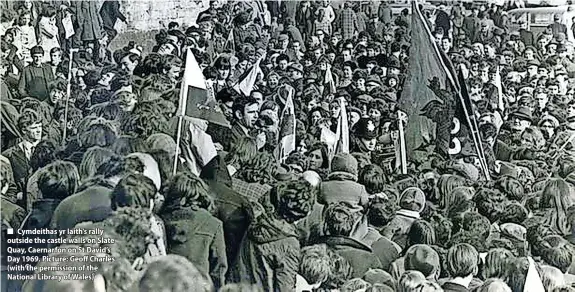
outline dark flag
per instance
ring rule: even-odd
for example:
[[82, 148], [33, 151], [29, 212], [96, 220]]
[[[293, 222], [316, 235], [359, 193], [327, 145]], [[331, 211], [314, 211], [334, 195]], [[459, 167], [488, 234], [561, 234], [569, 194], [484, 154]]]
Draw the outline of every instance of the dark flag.
[[412, 155], [417, 149], [425, 149], [430, 145], [435, 145], [435, 152], [446, 158], [461, 153], [462, 149], [471, 149], [480, 159], [483, 168], [486, 172], [485, 157], [481, 145], [476, 122], [473, 115], [472, 104], [466, 89], [465, 80], [461, 72], [457, 73], [455, 68], [445, 53], [440, 50], [436, 44], [421, 12], [415, 1], [412, 1], [412, 38], [408, 71], [403, 91], [399, 101], [399, 107], [409, 116], [405, 131], [406, 151], [408, 156]]
[[189, 48], [186, 55], [186, 62], [180, 95], [178, 110], [178, 115], [202, 119], [212, 123], [220, 125], [229, 128], [231, 127], [221, 110], [215, 99], [213, 89], [211, 85], [208, 86], [201, 70], [192, 52]]
[[[413, 0], [412, 15], [412, 35], [407, 74], [402, 93], [398, 102], [399, 108], [407, 114], [409, 118], [405, 128], [406, 153], [409, 158], [415, 150], [426, 147], [436, 141], [436, 125], [450, 124], [450, 121], [444, 112], [449, 110], [441, 99], [430, 86], [432, 76], [436, 77], [433, 86], [440, 88], [446, 88], [448, 78], [446, 69], [442, 61], [439, 50], [431, 37], [431, 33], [425, 23], [425, 19]], [[431, 120], [421, 113], [426, 112], [433, 116]], [[449, 141], [449, 137], [439, 137], [440, 140], [445, 140]], [[440, 135], [444, 136], [445, 131], [440, 129]]]

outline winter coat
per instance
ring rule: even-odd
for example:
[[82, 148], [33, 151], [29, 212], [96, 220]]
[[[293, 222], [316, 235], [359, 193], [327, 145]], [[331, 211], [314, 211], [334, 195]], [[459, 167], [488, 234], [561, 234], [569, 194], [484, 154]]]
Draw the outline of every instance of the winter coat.
[[2, 221], [1, 248], [1, 254], [0, 254], [2, 269], [4, 271], [6, 265], [8, 264], [7, 259], [8, 254], [7, 249], [7, 239], [6, 233], [8, 228], [18, 229], [23, 221], [26, 215], [24, 209], [6, 199], [3, 195], [1, 198], [2, 213], [1, 211], [0, 213]]
[[90, 221], [94, 222], [98, 222], [108, 218], [113, 211], [111, 207], [111, 196], [112, 188], [108, 186], [95, 185], [87, 188], [63, 200], [56, 209], [52, 217], [51, 227], [57, 229], [71, 229], [78, 223]]
[[249, 226], [248, 232], [241, 245], [238, 257], [230, 272], [230, 282], [243, 282], [257, 285], [267, 292], [274, 291], [294, 291], [296, 275], [299, 269], [300, 247], [296, 232], [295, 226], [285, 221], [274, 218], [275, 214], [265, 213], [255, 219], [253, 223]]
[[180, 209], [161, 216], [165, 223], [167, 242], [167, 252], [171, 254], [177, 254], [185, 257], [189, 260], [205, 275], [209, 275], [216, 287], [221, 287], [225, 282], [225, 274], [227, 270], [227, 263], [226, 250], [222, 222], [203, 209], [198, 210], [184, 209]]
[[55, 79], [52, 69], [49, 64], [42, 64], [39, 68], [31, 64], [23, 69], [19, 82], [19, 90], [20, 96], [24, 97], [29, 96], [33, 97], [39, 100], [39, 101], [43, 101], [49, 98], [49, 86], [50, 82], [54, 81]]
[[328, 248], [342, 257], [347, 260], [347, 261], [353, 269], [352, 278], [361, 278], [370, 269], [383, 269], [380, 260], [373, 253], [371, 248], [357, 240], [349, 237], [335, 236], [326, 236], [319, 239], [316, 243], [321, 244], [326, 244]]
[[118, 19], [125, 23], [126, 18], [120, 10], [120, 5], [119, 1], [110, 1], [108, 0], [103, 3], [101, 8], [99, 12], [102, 20], [102, 27], [108, 30], [113, 30], [115, 24]]
[[76, 36], [82, 41], [93, 41], [101, 39], [103, 35], [103, 22], [99, 12], [99, 2], [93, 1], [82, 1], [80, 2], [73, 2], [71, 3], [75, 11], [78, 28], [76, 32]]
[[320, 192], [318, 196], [318, 202], [321, 204], [326, 204], [344, 201], [361, 206], [367, 206], [368, 200], [368, 195], [364, 186], [351, 179], [350, 175], [343, 173], [331, 173], [328, 177], [327, 181], [321, 183]]
[[3, 184], [9, 185], [5, 193], [2, 194], [2, 199], [8, 201], [12, 203], [16, 203], [17, 201], [18, 188], [15, 181], [11, 164], [10, 160], [6, 157], [0, 154], [0, 167], [3, 174]]
[[29, 160], [26, 156], [25, 152], [20, 146], [20, 144], [18, 144], [5, 151], [2, 155], [3, 156], [8, 159], [9, 163], [10, 163], [14, 181], [15, 186], [16, 186], [18, 191], [22, 192], [25, 196], [26, 186], [30, 173]]
[[378, 230], [372, 227], [368, 227], [367, 233], [361, 241], [372, 248], [373, 252], [379, 259], [382, 265], [382, 269], [383, 269], [389, 272], [391, 265], [399, 256], [401, 251], [401, 247], [394, 242], [387, 238], [381, 235]]
[[208, 182], [210, 189], [216, 208], [213, 213], [218, 219], [222, 221], [226, 251], [228, 266], [231, 266], [236, 257], [240, 247], [238, 243], [242, 240], [248, 228], [250, 221], [249, 215], [247, 210], [249, 206], [248, 201], [242, 197], [236, 192], [222, 183], [213, 181]]
[[386, 24], [391, 23], [392, 17], [392, 10], [388, 3], [387, 3], [384, 1], [382, 1], [379, 7], [378, 12], [378, 16], [380, 21]]
[[282, 1], [280, 5], [280, 11], [283, 18], [286, 19], [288, 18], [295, 19], [299, 2], [297, 1]]
[[394, 217], [382, 232], [382, 235], [392, 239], [396, 243], [401, 246], [402, 249], [405, 249], [407, 242], [407, 234], [413, 223], [414, 222], [419, 219], [419, 213], [415, 211], [411, 211], [402, 209], [397, 211]]
[[296, 24], [299, 30], [306, 38], [313, 35], [314, 13], [313, 8], [309, 5], [304, 12], [303, 6], [303, 2], [301, 2], [296, 13], [296, 19], [295, 17]]

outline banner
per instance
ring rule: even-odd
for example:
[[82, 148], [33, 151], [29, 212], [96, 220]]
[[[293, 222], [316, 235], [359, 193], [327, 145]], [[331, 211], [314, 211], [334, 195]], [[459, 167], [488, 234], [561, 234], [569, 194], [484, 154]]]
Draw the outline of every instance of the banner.
[[235, 84], [233, 88], [239, 93], [243, 94], [245, 96], [249, 96], [253, 90], [255, 83], [257, 80], [258, 74], [262, 73], [263, 74], [260, 67], [260, 63], [261, 59], [258, 59], [249, 71], [244, 75], [237, 84]]
[[221, 110], [213, 95], [213, 90], [209, 88], [201, 70], [191, 50], [189, 47], [186, 56], [186, 62], [182, 84], [177, 114], [180, 116], [187, 116], [200, 119], [229, 128], [231, 127]]
[[280, 127], [279, 140], [279, 145], [280, 149], [279, 154], [279, 161], [283, 162], [289, 155], [292, 152], [296, 150], [296, 122], [295, 109], [293, 101], [293, 95], [291, 92], [287, 97], [285, 106], [282, 112]]
[[338, 124], [336, 134], [337, 140], [336, 149], [336, 153], [349, 153], [349, 127], [347, 111], [343, 97], [341, 97], [339, 101], [340, 103], [340, 112], [338, 120]]
[[[398, 101], [398, 107], [408, 115], [409, 119], [405, 127], [405, 139], [407, 156], [410, 157], [416, 149], [423, 148], [433, 143], [436, 139], [436, 124], [447, 123], [452, 123], [445, 114], [440, 112], [448, 109], [442, 108], [443, 103], [440, 99], [429, 86], [431, 77], [437, 77], [437, 86], [444, 89], [447, 85], [447, 73], [443, 65], [434, 42], [426, 25], [425, 20], [418, 8], [412, 10], [411, 37], [412, 35], [408, 64], [407, 75], [402, 93]], [[421, 113], [426, 112], [433, 115], [432, 120]]]

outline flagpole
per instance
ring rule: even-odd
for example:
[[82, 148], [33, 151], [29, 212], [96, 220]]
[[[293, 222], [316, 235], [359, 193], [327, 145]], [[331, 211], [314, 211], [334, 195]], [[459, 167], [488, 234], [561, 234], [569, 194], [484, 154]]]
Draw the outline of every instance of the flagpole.
[[180, 115], [178, 118], [177, 134], [176, 138], [175, 157], [173, 167], [173, 175], [176, 175], [179, 159], [179, 155], [180, 145], [182, 133], [183, 115]]
[[[471, 131], [472, 137], [479, 160], [485, 176], [488, 181], [490, 180], [490, 176], [482, 144], [481, 143], [481, 138], [478, 132], [478, 126], [475, 117], [469, 113], [469, 112], [460, 88], [456, 86], [455, 78], [452, 74], [450, 70], [445, 63], [445, 59], [441, 58], [441, 53], [436, 44], [432, 40], [432, 46], [435, 51], [440, 57], [441, 63], [444, 68], [446, 72], [447, 77], [453, 86], [459, 98], [463, 108], [465, 116]], [[412, 4], [412, 6], [414, 11], [422, 21], [429, 37], [432, 37], [431, 31], [424, 18], [420, 11], [416, 0]]]
[[400, 150], [401, 172], [403, 174], [407, 174], [407, 169], [406, 148], [405, 136], [404, 127], [404, 121], [402, 117], [402, 116], [406, 114], [402, 112], [399, 113], [400, 116], [398, 120], [399, 136]]
[[66, 99], [65, 103], [64, 122], [64, 126], [62, 140], [62, 146], [66, 146], [67, 131], [68, 123], [68, 122], [69, 100], [71, 95], [71, 84], [72, 70], [73, 58], [74, 52], [78, 52], [80, 50], [76, 48], [70, 48], [69, 60], [68, 71], [67, 80]]

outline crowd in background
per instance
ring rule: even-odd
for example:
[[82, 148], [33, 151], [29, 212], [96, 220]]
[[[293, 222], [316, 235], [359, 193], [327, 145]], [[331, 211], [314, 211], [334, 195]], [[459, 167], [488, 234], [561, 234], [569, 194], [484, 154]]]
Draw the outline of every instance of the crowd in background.
[[[407, 157], [407, 175], [400, 172], [397, 161], [401, 121], [409, 122], [398, 108], [410, 67], [412, 12], [408, 6], [396, 14], [387, 1], [297, 1], [211, 2], [191, 26], [173, 22], [157, 33], [150, 54], [134, 40], [111, 52], [109, 42], [118, 36], [114, 23], [126, 20], [118, 1], [30, 1], [1, 3], [2, 56], [0, 63], [2, 134], [1, 194], [2, 204], [2, 291], [397, 291], [562, 292], [575, 291], [575, 60], [569, 36], [575, 29], [560, 22], [560, 14], [541, 34], [533, 33], [524, 21], [516, 29], [505, 7], [491, 4], [452, 2], [442, 6], [420, 5], [436, 45], [457, 68], [463, 68], [488, 168], [486, 178], [476, 151], [465, 147], [452, 156], [434, 150], [435, 141], [428, 141]], [[56, 251], [53, 244], [18, 245], [37, 251], [32, 255], [68, 258], [62, 262], [39, 261], [37, 273], [52, 276], [82, 273], [86, 278], [73, 280], [8, 280], [7, 241], [9, 228], [28, 230], [101, 229], [104, 235], [66, 235], [70, 241]], [[187, 119], [179, 143], [177, 110], [187, 51], [193, 53], [230, 128], [196, 119]], [[285, 159], [278, 157], [282, 134], [282, 114], [287, 100], [293, 100], [295, 111], [296, 147]], [[336, 133], [343, 119], [349, 123], [349, 152], [333, 150], [323, 137], [327, 130]], [[96, 261], [97, 272], [81, 272], [49, 267], [78, 267], [84, 263], [69, 260], [71, 255], [115, 258], [112, 262]], [[259, 65], [257, 79], [248, 94], [236, 87], [255, 67]], [[85, 238], [114, 238], [114, 243], [88, 243]], [[66, 252], [79, 247], [85, 252]]]

